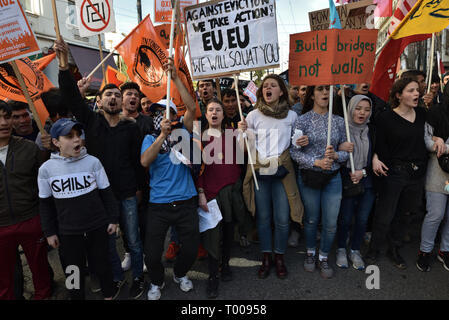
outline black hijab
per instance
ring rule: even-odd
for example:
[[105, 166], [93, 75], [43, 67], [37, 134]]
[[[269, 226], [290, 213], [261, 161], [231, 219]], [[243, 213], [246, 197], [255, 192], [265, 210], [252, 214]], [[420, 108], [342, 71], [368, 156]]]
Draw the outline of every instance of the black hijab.
[[445, 142], [449, 137], [449, 83], [445, 87], [443, 92], [443, 96], [442, 103], [433, 106], [427, 113], [427, 122], [432, 126], [434, 130], [433, 135], [442, 138]]

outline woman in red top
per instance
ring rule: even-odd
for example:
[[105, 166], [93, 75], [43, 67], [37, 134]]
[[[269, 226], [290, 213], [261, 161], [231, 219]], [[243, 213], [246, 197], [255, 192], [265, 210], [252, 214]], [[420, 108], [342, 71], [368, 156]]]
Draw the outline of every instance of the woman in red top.
[[234, 228], [232, 222], [234, 217], [238, 220], [243, 215], [247, 214], [242, 196], [241, 167], [244, 157], [243, 152], [236, 147], [236, 141], [237, 131], [231, 128], [227, 128], [224, 119], [224, 109], [221, 101], [213, 99], [206, 105], [206, 115], [207, 123], [202, 133], [203, 155], [204, 170], [197, 180], [200, 208], [207, 212], [209, 211], [208, 202], [216, 199], [223, 218], [215, 228], [204, 231], [201, 235], [203, 245], [208, 252], [209, 276], [206, 293], [209, 298], [216, 298], [218, 294], [218, 288], [219, 280], [218, 275], [220, 258], [221, 260], [221, 281], [232, 281], [232, 274], [229, 264], [231, 243], [232, 245]]

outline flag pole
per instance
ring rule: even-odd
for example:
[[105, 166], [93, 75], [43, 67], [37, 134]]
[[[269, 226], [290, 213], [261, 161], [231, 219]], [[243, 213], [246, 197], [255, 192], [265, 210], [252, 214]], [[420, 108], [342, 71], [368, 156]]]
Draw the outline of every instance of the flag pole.
[[[247, 147], [248, 161], [250, 165], [252, 173], [254, 180], [256, 190], [259, 190], [259, 187], [256, 175], [255, 173], [254, 164], [252, 157], [248, 139], [246, 133], [244, 131], [243, 136], [246, 147]], [[234, 81], [238, 106], [241, 121], [245, 120], [244, 119], [240, 101], [239, 91], [238, 88], [239, 77], [236, 73], [234, 76]]]
[[434, 55], [435, 47], [435, 33], [432, 33], [432, 39], [430, 53], [430, 59], [429, 63], [430, 67], [428, 81], [427, 93], [431, 92], [430, 91], [431, 86], [432, 82], [433, 66]]
[[114, 54], [115, 50], [115, 47], [98, 65], [92, 70], [86, 78], [90, 78], [105, 62], [108, 59]]
[[46, 133], [42, 125], [41, 121], [34, 104], [32, 100], [22, 75], [17, 65], [16, 61], [11, 61], [11, 65], [18, 80], [19, 84], [32, 113], [39, 130], [41, 134], [42, 134]]
[[[61, 41], [61, 37], [60, 33], [59, 22], [57, 11], [56, 0], [52, 0], [52, 7], [54, 23], [56, 37], [58, 41]], [[59, 59], [59, 63], [60, 67], [64, 68], [67, 66], [68, 62], [65, 56], [64, 56]]]
[[[342, 85], [342, 89], [341, 93], [343, 106], [343, 110], [347, 139], [348, 142], [351, 142], [350, 138], [350, 134], [349, 127], [347, 109], [346, 100], [345, 96], [344, 85]], [[353, 152], [350, 152], [349, 155], [351, 170], [352, 174], [356, 173], [355, 172], [354, 160], [353, 156]]]
[[[174, 31], [176, 16], [177, 6], [178, 2], [179, 1], [175, 0], [173, 2], [172, 14], [171, 25], [170, 34], [169, 55], [170, 60], [173, 56], [173, 49]], [[168, 72], [167, 81], [167, 93], [166, 114], [166, 118], [169, 119], [170, 117], [170, 95], [171, 79], [172, 75], [171, 71]]]

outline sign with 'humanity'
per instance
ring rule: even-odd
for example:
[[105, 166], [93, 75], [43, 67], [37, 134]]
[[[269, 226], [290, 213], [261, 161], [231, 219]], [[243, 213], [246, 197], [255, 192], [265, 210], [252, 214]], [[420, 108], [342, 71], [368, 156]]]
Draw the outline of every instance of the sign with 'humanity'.
[[275, 0], [219, 0], [185, 8], [184, 14], [186, 21], [186, 26], [190, 57], [193, 75], [193, 79], [210, 78], [237, 73], [245, 71], [278, 67], [280, 58], [277, 32]]
[[107, 32], [115, 32], [116, 26], [112, 0], [76, 0], [76, 8], [80, 37], [88, 37]]
[[40, 50], [33, 32], [20, 5], [18, 0], [9, 0], [5, 1], [0, 1], [0, 61], [2, 63], [26, 57], [40, 52]]
[[296, 85], [319, 85], [350, 84], [370, 82], [372, 76], [375, 57], [377, 37], [378, 30], [353, 30], [331, 29], [332, 30], [314, 31], [290, 35], [289, 74], [289, 83]]

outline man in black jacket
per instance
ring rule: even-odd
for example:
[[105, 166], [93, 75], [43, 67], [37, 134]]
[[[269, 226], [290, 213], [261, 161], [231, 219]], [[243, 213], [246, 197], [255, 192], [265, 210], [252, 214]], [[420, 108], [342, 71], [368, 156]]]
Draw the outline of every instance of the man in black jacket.
[[[89, 154], [99, 158], [105, 169], [115, 196], [119, 200], [120, 208], [120, 227], [124, 229], [131, 255], [133, 283], [130, 290], [130, 295], [137, 300], [142, 294], [144, 290], [143, 263], [143, 250], [139, 232], [139, 228], [137, 207], [142, 195], [141, 193], [144, 174], [143, 168], [140, 164], [140, 149], [142, 138], [138, 127], [133, 119], [121, 116], [122, 106], [122, 95], [119, 89], [114, 84], [108, 84], [100, 91], [98, 104], [101, 110], [97, 113], [91, 110], [84, 100], [73, 77], [68, 69], [68, 65], [61, 65], [61, 57], [68, 58], [68, 49], [65, 41], [56, 41], [54, 47], [60, 62], [59, 83], [63, 98], [77, 120], [83, 124], [85, 129], [86, 145]], [[118, 255], [115, 246], [115, 239], [111, 239], [111, 252], [110, 256], [114, 275], [114, 281], [120, 286], [123, 282], [123, 273]], [[81, 82], [81, 89], [88, 84], [88, 79], [83, 78]]]
[[33, 277], [35, 292], [34, 299], [48, 299], [51, 294], [51, 285], [47, 255], [47, 249], [45, 239], [43, 235], [38, 211], [39, 207], [37, 180], [37, 174], [41, 161], [39, 149], [34, 143], [22, 138], [12, 136], [12, 109], [4, 102], [0, 100], [0, 240], [0, 300], [9, 299], [14, 299], [14, 272], [17, 255], [17, 247], [21, 245], [27, 258]]

